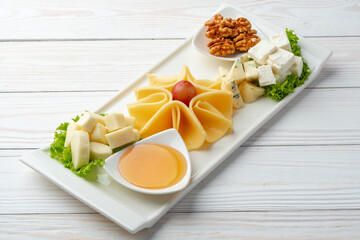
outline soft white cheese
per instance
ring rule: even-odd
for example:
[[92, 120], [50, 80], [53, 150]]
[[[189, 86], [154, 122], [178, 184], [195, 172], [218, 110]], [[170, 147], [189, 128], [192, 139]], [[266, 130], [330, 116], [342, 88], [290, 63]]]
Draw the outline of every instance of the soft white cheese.
[[90, 159], [92, 160], [96, 160], [100, 158], [106, 159], [107, 158], [111, 155], [112, 155], [112, 149], [107, 145], [101, 143], [95, 142], [90, 142]]
[[80, 131], [76, 130], [73, 134], [71, 142], [71, 147], [72, 159], [73, 165], [75, 169], [78, 169], [84, 166], [89, 163], [90, 155], [90, 147], [89, 136], [88, 132], [84, 131]]
[[281, 83], [285, 81], [288, 75], [292, 74], [290, 73], [292, 72], [288, 71], [283, 75], [275, 75], [276, 81]]
[[256, 70], [256, 65], [255, 61], [248, 61], [243, 64], [244, 66], [246, 78], [247, 81], [257, 80], [259, 76], [258, 73], [257, 68]]
[[262, 65], [263, 64], [265, 64], [265, 59], [271, 54], [276, 51], [277, 47], [273, 44], [272, 44], [265, 40], [261, 40], [260, 42], [253, 47], [249, 49], [248, 54], [251, 58], [252, 58], [258, 63]]
[[123, 128], [112, 132], [105, 135], [106, 138], [111, 149], [113, 149], [119, 147], [136, 140], [136, 136], [135, 135], [132, 127], [130, 126]]
[[273, 70], [276, 75], [284, 75], [291, 67], [295, 62], [295, 57], [293, 53], [287, 51], [280, 48], [277, 51], [269, 56], [269, 62], [271, 63], [272, 67]]
[[109, 114], [104, 117], [105, 123], [105, 125], [109, 132], [110, 132], [123, 128], [127, 126], [124, 115], [120, 113], [112, 113], [110, 114]]
[[297, 76], [300, 77], [302, 73], [303, 67], [303, 61], [302, 57], [295, 56], [295, 62], [291, 68], [290, 69], [291, 73], [292, 73]]
[[104, 144], [108, 144], [107, 140], [105, 136], [108, 132], [106, 128], [101, 123], [97, 123], [94, 128], [90, 136], [90, 141], [95, 142], [99, 142]]
[[276, 45], [277, 48], [281, 48], [287, 51], [291, 51], [291, 48], [289, 40], [285, 31], [283, 32], [281, 32], [274, 35], [269, 38], [270, 42], [271, 43], [275, 45]]
[[93, 113], [87, 112], [76, 122], [77, 125], [84, 129], [89, 133], [91, 133], [97, 121], [97, 119]]
[[260, 86], [264, 86], [271, 85], [276, 83], [276, 79], [272, 71], [272, 69], [270, 65], [265, 65], [258, 67], [259, 79], [259, 84]]
[[247, 54], [243, 54], [242, 56], [241, 54], [240, 61], [241, 63], [245, 63], [245, 62], [249, 61], [249, 58]]

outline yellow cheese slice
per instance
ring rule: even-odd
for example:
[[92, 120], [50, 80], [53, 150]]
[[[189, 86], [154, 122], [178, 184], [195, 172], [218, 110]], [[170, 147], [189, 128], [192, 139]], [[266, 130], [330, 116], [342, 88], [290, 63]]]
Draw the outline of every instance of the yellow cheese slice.
[[150, 87], [143, 87], [136, 90], [135, 94], [138, 100], [137, 102], [131, 103], [127, 105], [129, 114], [130, 116], [135, 118], [134, 126], [138, 129], [142, 129], [143, 127], [150, 119], [161, 107], [167, 103], [172, 100], [172, 94], [168, 91], [162, 88]]
[[214, 91], [202, 94], [195, 97], [190, 103], [190, 108], [202, 125], [206, 133], [206, 142], [214, 142], [223, 137], [232, 126], [231, 113], [232, 115], [232, 93], [225, 91]]
[[159, 76], [156, 74], [147, 74], [147, 76], [149, 80], [149, 86], [157, 87], [166, 86], [170, 84], [173, 84], [178, 81], [177, 75], [169, 76]]
[[140, 136], [144, 138], [167, 129], [174, 128], [179, 132], [187, 147], [189, 151], [190, 150], [196, 149], [202, 146], [205, 140], [206, 134], [201, 124], [194, 114], [190, 110], [186, 105], [181, 102], [177, 101], [171, 101], [164, 105], [149, 121], [140, 131]]

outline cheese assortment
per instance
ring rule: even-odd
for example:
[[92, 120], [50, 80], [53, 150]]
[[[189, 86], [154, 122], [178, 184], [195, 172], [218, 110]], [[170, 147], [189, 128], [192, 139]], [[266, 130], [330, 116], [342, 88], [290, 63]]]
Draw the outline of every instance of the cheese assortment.
[[138, 140], [139, 138], [138, 130], [134, 128], [134, 118], [130, 117], [126, 117], [120, 113], [112, 113], [105, 116], [102, 116], [96, 113], [87, 112], [76, 122], [69, 123], [66, 133], [66, 137], [64, 147], [71, 147], [72, 161], [74, 169], [78, 169], [88, 164], [90, 160], [95, 160], [99, 158], [105, 159], [112, 154], [114, 149]]

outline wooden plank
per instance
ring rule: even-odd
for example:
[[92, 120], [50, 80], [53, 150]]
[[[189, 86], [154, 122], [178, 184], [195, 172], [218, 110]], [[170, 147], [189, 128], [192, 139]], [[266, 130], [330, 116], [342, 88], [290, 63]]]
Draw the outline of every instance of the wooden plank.
[[[171, 212], [200, 212], [223, 211], [265, 211], [347, 209], [360, 209], [360, 158], [360, 145], [350, 145], [348, 146], [307, 146], [299, 147], [295, 146], [279, 147], [242, 147], [238, 149], [221, 165], [173, 208]], [[67, 213], [93, 213], [95, 212], [51, 183], [45, 178], [19, 162], [18, 157], [25, 151], [13, 150], [1, 150], [0, 155], [0, 165], [7, 168], [0, 168], [0, 214]]]
[[166, 215], [153, 227], [142, 231], [134, 235], [128, 233], [120, 227], [98, 214], [32, 215], [0, 215], [0, 237], [6, 238], [25, 239], [132, 239], [254, 239], [264, 239], [268, 240], [283, 239], [301, 240], [306, 239], [322, 240], [349, 239], [360, 239], [359, 227], [360, 223], [360, 209], [350, 211], [318, 211], [296, 212], [258, 212], [206, 213], [171, 213]]
[[[185, 0], [175, 2], [160, 0], [146, 2], [137, 0], [133, 1], [94, 1], [90, 2], [83, 0], [79, 1], [65, 0], [60, 3], [56, 1], [33, 1], [17, 0], [0, 3], [0, 39], [93, 39], [116, 38], [180, 38], [187, 37], [194, 33], [215, 10], [220, 5], [220, 1], [210, 0], [205, 2]], [[297, 2], [290, 4], [287, 0], [276, 1], [272, 0], [252, 1], [240, 1], [232, 0], [228, 2], [280, 26], [296, 29], [301, 35], [310, 36], [349, 36], [360, 35], [358, 7], [356, 1], [341, 1], [321, 0]]]
[[[360, 136], [359, 120], [360, 112], [360, 88], [346, 88], [344, 89], [306, 89], [292, 102], [288, 105], [245, 143], [246, 146], [273, 145], [352, 144], [360, 144]], [[0, 119], [0, 148], [37, 148], [52, 139], [54, 130], [61, 122], [66, 121], [85, 110], [91, 110], [95, 107], [107, 101], [114, 93], [110, 92], [70, 92], [60, 93], [4, 93], [0, 95], [0, 112], [4, 113]]]
[[[114, 90], [123, 88], [129, 81], [133, 81], [169, 52], [181, 44], [183, 40], [142, 40], [134, 41], [127, 40], [123, 41], [92, 41], [58, 42], [0, 42], [0, 92], [27, 91], [79, 91]], [[360, 87], [360, 82], [358, 81], [360, 60], [353, 57], [360, 54], [360, 37], [346, 38], [312, 38], [311, 40], [334, 50], [334, 54], [316, 81], [311, 87]], [[195, 76], [200, 78], [203, 76]]]

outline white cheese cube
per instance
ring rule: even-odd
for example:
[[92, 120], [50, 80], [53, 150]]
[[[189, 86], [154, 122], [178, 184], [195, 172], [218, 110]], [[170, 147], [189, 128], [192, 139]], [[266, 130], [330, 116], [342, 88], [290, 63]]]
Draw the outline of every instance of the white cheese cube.
[[262, 65], [265, 64], [265, 59], [271, 54], [277, 50], [276, 46], [272, 44], [265, 40], [261, 40], [260, 42], [253, 47], [249, 49], [248, 54], [251, 58], [252, 58], [258, 63]]
[[269, 56], [269, 61], [271, 62], [272, 68], [275, 74], [280, 75], [284, 75], [291, 67], [295, 62], [295, 57], [293, 53], [287, 51], [280, 48], [277, 51]]
[[235, 80], [238, 85], [239, 85], [241, 81], [245, 80], [245, 73], [241, 62], [239, 57], [234, 63], [232, 67], [224, 80], [225, 81], [230, 81]]
[[87, 112], [76, 122], [76, 124], [84, 129], [88, 132], [91, 133], [95, 125], [97, 120], [93, 113]]
[[244, 63], [244, 66], [246, 78], [247, 81], [257, 80], [259, 76], [258, 77], [258, 72], [256, 68], [256, 64], [255, 61], [249, 61]]
[[92, 160], [96, 160], [100, 158], [106, 159], [107, 158], [111, 155], [112, 155], [112, 149], [107, 145], [101, 143], [95, 142], [90, 142], [90, 159]]
[[240, 61], [240, 62], [244, 64], [245, 62], [249, 61], [249, 59], [248, 54], [243, 54], [242, 56], [241, 54]]
[[135, 129], [133, 129], [133, 130], [135, 137], [135, 141], [138, 141], [140, 138], [140, 134], [139, 130]]
[[285, 31], [274, 35], [269, 38], [270, 42], [270, 43], [274, 44], [277, 48], [281, 48], [285, 50], [290, 52], [291, 50], [291, 48], [289, 40]]
[[126, 126], [130, 126], [134, 127], [135, 123], [135, 118], [134, 117], [126, 116], [125, 117]]
[[90, 136], [90, 141], [95, 142], [99, 142], [104, 144], [108, 144], [107, 140], [105, 136], [108, 132], [106, 128], [103, 124], [97, 123], [94, 128]]
[[290, 69], [291, 73], [292, 73], [297, 76], [300, 77], [302, 73], [303, 67], [303, 62], [302, 57], [295, 56], [295, 62], [291, 68]]
[[127, 126], [124, 115], [120, 113], [113, 113], [106, 115], [104, 118], [106, 127], [108, 130], [110, 132], [123, 128]]
[[136, 140], [136, 138], [132, 127], [130, 126], [114, 131], [105, 135], [107, 139], [109, 145], [111, 149], [113, 149], [119, 147]]
[[75, 122], [71, 122], [71, 124], [70, 122], [67, 128], [65, 141], [64, 146], [65, 147], [70, 147], [71, 141], [73, 134], [74, 131], [79, 130], [83, 130], [80, 126], [76, 125], [76, 123]]
[[266, 65], [258, 67], [259, 79], [259, 84], [260, 86], [264, 86], [271, 85], [276, 83], [276, 79], [272, 71], [272, 69], [270, 65]]
[[292, 74], [290, 73], [292, 72], [288, 71], [283, 75], [275, 75], [276, 81], [281, 83], [285, 81], [288, 75]]
[[74, 131], [71, 142], [72, 161], [75, 169], [78, 169], [84, 166], [89, 163], [90, 155], [90, 147], [89, 136], [88, 132], [82, 131], [77, 131]]

